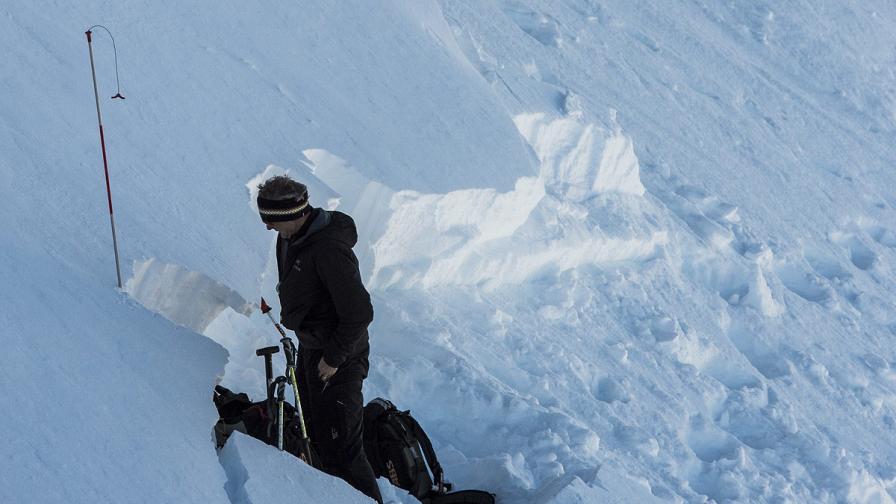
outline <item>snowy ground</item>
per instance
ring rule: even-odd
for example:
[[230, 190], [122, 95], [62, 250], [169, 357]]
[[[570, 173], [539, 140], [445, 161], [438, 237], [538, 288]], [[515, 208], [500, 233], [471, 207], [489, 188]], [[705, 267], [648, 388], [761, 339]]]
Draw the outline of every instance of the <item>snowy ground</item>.
[[[263, 502], [283, 493], [311, 502], [364, 502], [353, 490], [243, 436], [217, 454], [211, 436], [214, 382], [262, 396], [263, 369], [253, 349], [278, 341], [268, 321], [254, 307], [261, 295], [274, 302], [273, 236], [260, 225], [253, 204], [257, 182], [286, 171], [309, 185], [313, 204], [352, 213], [362, 236], [356, 249], [376, 309], [367, 397], [386, 396], [421, 419], [456, 485], [497, 491], [500, 503], [652, 502], [771, 502], [888, 503], [896, 500], [896, 169], [896, 9], [891, 2], [627, 2], [607, 0], [276, 3], [263, 9], [228, 0], [207, 8], [97, 2], [49, 7], [18, 2], [0, 8], [0, 40], [9, 53], [0, 63], [0, 175], [5, 182], [0, 203], [1, 392], [8, 407], [0, 426], [0, 502]], [[98, 22], [115, 34], [125, 101], [102, 101], [126, 291], [116, 291], [84, 29]], [[102, 98], [116, 92], [111, 43], [100, 29], [93, 38]], [[412, 501], [384, 486], [390, 501]]]

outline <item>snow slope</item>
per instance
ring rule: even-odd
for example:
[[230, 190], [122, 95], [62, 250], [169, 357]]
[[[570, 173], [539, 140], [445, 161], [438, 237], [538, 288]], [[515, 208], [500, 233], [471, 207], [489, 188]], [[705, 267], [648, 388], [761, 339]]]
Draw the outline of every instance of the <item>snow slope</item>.
[[[318, 476], [243, 437], [216, 455], [210, 432], [216, 416], [208, 396], [216, 380], [259, 397], [264, 377], [253, 349], [277, 342], [266, 318], [251, 310], [259, 295], [274, 298], [273, 238], [258, 222], [252, 188], [265, 177], [287, 171], [309, 185], [313, 204], [350, 212], [359, 224], [358, 256], [376, 308], [367, 398], [384, 395], [415, 414], [431, 434], [449, 475], [460, 487], [490, 488], [505, 502], [893, 502], [896, 497], [896, 358], [892, 348], [896, 330], [896, 192], [896, 86], [896, 9], [886, 1], [793, 3], [563, 1], [275, 2], [264, 9], [228, 0], [211, 6], [83, 3], [48, 7], [18, 3], [0, 8], [0, 38], [10, 54], [0, 61], [0, 173], [6, 182], [0, 202], [2, 341], [0, 388], [10, 411], [0, 423], [0, 498], [5, 502], [262, 502], [277, 492], [308, 492], [306, 499], [363, 500], [340, 482]], [[116, 292], [84, 29], [99, 22], [116, 35], [124, 101], [102, 102], [126, 287]], [[102, 30], [93, 36], [102, 96], [114, 94], [111, 44]], [[383, 484], [388, 500], [409, 501]]]

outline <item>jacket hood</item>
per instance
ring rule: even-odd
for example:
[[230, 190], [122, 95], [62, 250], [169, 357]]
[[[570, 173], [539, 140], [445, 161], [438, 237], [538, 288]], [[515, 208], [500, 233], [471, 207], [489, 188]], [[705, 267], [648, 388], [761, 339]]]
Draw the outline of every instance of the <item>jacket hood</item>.
[[322, 240], [334, 240], [342, 243], [351, 249], [357, 243], [358, 239], [357, 229], [354, 220], [348, 215], [338, 211], [330, 211], [319, 209], [313, 217], [312, 223], [304, 237], [301, 241], [309, 244], [315, 242]]

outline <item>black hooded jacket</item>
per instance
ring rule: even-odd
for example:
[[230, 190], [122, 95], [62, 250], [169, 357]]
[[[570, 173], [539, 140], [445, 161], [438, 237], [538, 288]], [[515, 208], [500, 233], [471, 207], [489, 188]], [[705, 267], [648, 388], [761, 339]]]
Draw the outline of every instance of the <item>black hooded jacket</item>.
[[297, 333], [302, 346], [309, 350], [321, 350], [326, 363], [333, 367], [341, 367], [345, 361], [354, 357], [364, 357], [365, 361], [369, 353], [368, 326], [373, 321], [373, 310], [369, 294], [362, 283], [358, 261], [352, 250], [358, 239], [355, 223], [351, 217], [341, 212], [315, 209], [301, 230], [287, 240], [277, 236], [277, 256], [279, 276], [278, 292], [281, 304], [281, 316], [283, 325]]

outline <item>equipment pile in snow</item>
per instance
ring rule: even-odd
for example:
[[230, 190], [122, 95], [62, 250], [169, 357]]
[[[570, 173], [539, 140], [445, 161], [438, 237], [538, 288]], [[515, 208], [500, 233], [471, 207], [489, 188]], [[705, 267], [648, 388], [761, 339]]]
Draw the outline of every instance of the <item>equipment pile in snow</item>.
[[[388, 478], [392, 484], [405, 490], [425, 504], [494, 504], [495, 496], [485, 491], [469, 490], [451, 492], [452, 484], [447, 481], [429, 438], [409, 411], [401, 411], [387, 399], [376, 398], [364, 407], [363, 431], [364, 451], [376, 476]], [[300, 410], [284, 400], [286, 383], [294, 387], [296, 405], [300, 405], [295, 375], [295, 348], [279, 327], [283, 336], [282, 343], [287, 362], [287, 376], [273, 377], [272, 356], [280, 350], [276, 347], [259, 348], [255, 354], [264, 358], [267, 387], [267, 399], [253, 403], [245, 393], [235, 393], [222, 386], [215, 386], [214, 399], [220, 418], [214, 428], [217, 446], [223, 447], [231, 433], [237, 430], [284, 450], [316, 467], [318, 458], [309, 442]]]
[[[239, 431], [273, 446], [278, 446], [278, 421], [279, 413], [277, 404], [267, 400], [256, 402], [251, 401], [245, 393], [235, 393], [222, 386], [215, 386], [214, 401], [220, 417], [214, 428], [217, 447], [222, 448], [232, 432]], [[305, 447], [302, 442], [301, 432], [294, 409], [291, 404], [283, 401], [283, 427], [282, 444], [284, 450], [304, 460], [303, 453]]]

